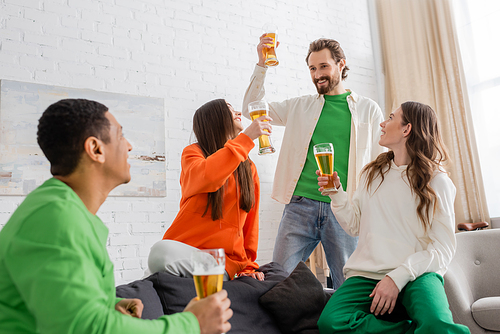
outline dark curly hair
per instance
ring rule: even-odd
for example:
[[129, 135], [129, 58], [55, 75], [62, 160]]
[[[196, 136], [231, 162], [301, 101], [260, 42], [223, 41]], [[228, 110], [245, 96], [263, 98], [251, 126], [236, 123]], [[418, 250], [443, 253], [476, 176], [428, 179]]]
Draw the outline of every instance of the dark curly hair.
[[104, 115], [109, 109], [102, 104], [97, 102], [84, 99], [63, 99], [49, 106], [44, 112], [39, 120], [37, 136], [37, 142], [50, 163], [52, 175], [66, 176], [74, 172], [84, 151], [84, 142], [89, 136], [94, 136], [107, 144], [110, 140], [109, 134], [110, 122]]

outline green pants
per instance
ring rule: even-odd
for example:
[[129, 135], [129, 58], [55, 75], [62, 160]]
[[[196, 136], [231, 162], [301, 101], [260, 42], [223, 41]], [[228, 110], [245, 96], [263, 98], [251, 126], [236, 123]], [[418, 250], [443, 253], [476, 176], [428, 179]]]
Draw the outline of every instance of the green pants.
[[346, 280], [330, 299], [317, 322], [321, 334], [338, 333], [406, 333], [426, 334], [435, 333], [443, 334], [448, 333], [470, 333], [469, 329], [465, 326], [454, 323], [443, 285], [443, 279], [438, 273], [426, 273], [406, 285], [399, 295], [395, 309], [390, 315], [376, 316], [369, 311], [373, 299], [369, 296], [379, 281], [361, 277], [352, 277]]

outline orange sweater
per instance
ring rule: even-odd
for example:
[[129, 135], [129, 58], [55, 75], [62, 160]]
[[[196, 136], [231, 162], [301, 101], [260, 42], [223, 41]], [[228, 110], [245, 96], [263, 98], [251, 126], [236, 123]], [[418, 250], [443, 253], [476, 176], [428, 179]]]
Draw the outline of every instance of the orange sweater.
[[[253, 142], [246, 134], [239, 134], [236, 138], [227, 142], [223, 148], [206, 158], [197, 144], [192, 144], [183, 150], [181, 161], [181, 172], [180, 181], [182, 193], [180, 204], [180, 210], [171, 226], [164, 235], [163, 239], [167, 239], [179, 241], [200, 249], [219, 248], [224, 248], [226, 255], [226, 269], [231, 279], [236, 273], [247, 272], [252, 272], [260, 266], [255, 262], [258, 248], [258, 216], [260, 192], [260, 184], [255, 165], [251, 163], [255, 192], [255, 206], [247, 213], [239, 207], [239, 194], [235, 177], [233, 173], [242, 161], [247, 160], [249, 151], [255, 146]], [[223, 201], [223, 214], [221, 219], [214, 222], [211, 218], [211, 207], [202, 218], [207, 204], [208, 193], [215, 191], [226, 184]]]

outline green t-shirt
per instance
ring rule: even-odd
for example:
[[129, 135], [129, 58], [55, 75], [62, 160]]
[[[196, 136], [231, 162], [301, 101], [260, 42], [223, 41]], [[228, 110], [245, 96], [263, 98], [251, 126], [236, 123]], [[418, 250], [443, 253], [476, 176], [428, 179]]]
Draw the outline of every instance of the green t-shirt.
[[351, 92], [347, 92], [339, 95], [324, 95], [325, 103], [310, 142], [306, 159], [301, 175], [297, 183], [294, 193], [297, 196], [303, 196], [312, 199], [329, 203], [331, 198], [324, 196], [318, 191], [317, 176], [315, 173], [318, 168], [314, 155], [313, 149], [314, 145], [321, 143], [332, 143], [334, 148], [334, 169], [338, 174], [343, 185], [347, 185], [347, 180], [351, 125], [351, 115], [347, 101], [347, 97]]
[[152, 321], [134, 318], [120, 313], [113, 308], [118, 300], [115, 293], [113, 266], [106, 249], [108, 230], [99, 218], [90, 213], [75, 192], [63, 182], [52, 178], [28, 195], [0, 232], [0, 333], [118, 333], [122, 334], [155, 333], [173, 334], [188, 333], [199, 333], [199, 326], [195, 316], [187, 311], [169, 316], [164, 316]]

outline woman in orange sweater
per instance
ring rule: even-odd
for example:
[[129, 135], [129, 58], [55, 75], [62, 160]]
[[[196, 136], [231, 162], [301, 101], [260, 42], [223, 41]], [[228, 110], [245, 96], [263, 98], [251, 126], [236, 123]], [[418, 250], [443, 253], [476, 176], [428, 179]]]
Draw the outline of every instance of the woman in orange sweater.
[[248, 156], [256, 138], [271, 131], [270, 118], [262, 115], [243, 131], [241, 120], [241, 112], [236, 111], [223, 98], [206, 103], [196, 111], [193, 120], [193, 130], [198, 142], [188, 146], [182, 152], [180, 181], [182, 193], [180, 204], [180, 210], [171, 226], [164, 235], [163, 240], [153, 245], [148, 260], [149, 272], [165, 271], [175, 275], [188, 277], [192, 276], [190, 253], [195, 249], [225, 248], [226, 257], [226, 280], [238, 276], [251, 276], [260, 280], [264, 279], [263, 273], [254, 271], [260, 266], [255, 262], [258, 248], [258, 215], [260, 192], [259, 180], [255, 166]]

